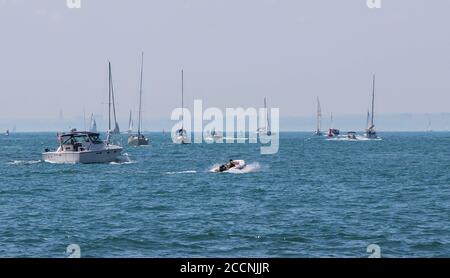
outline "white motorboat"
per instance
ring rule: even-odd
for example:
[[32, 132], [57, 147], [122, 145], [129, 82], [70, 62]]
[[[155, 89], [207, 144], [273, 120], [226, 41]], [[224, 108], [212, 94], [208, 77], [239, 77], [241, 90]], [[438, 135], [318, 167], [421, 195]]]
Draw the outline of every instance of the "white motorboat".
[[357, 140], [357, 137], [356, 132], [351, 131], [347, 133], [347, 138], [351, 140]]
[[[142, 112], [142, 95], [143, 75], [143, 71], [144, 53], [142, 53], [141, 70], [140, 80], [139, 101], [139, 107], [138, 126], [138, 130], [137, 134], [131, 134], [128, 138], [128, 144], [134, 146], [148, 145], [149, 143], [149, 138], [145, 137], [141, 132]], [[132, 124], [131, 111], [130, 112], [130, 120], [129, 125], [130, 123], [129, 129], [131, 133], [132, 128]]]
[[327, 133], [326, 136], [330, 138], [337, 137], [340, 135], [340, 130], [338, 129], [333, 128], [333, 115], [331, 112], [330, 128], [329, 128]]
[[117, 161], [123, 149], [122, 147], [116, 145], [110, 144], [106, 141], [100, 140], [100, 136], [98, 133], [88, 132], [79, 132], [74, 130], [68, 133], [58, 134], [58, 140], [60, 145], [56, 151], [51, 151], [47, 148], [43, 154], [43, 160], [47, 162], [54, 163], [105, 163]]
[[365, 130], [364, 137], [368, 139], [379, 139], [375, 130], [374, 119], [374, 103], [375, 85], [375, 75], [373, 75], [372, 99], [371, 106], [370, 122], [368, 126]]
[[228, 163], [221, 165], [212, 169], [211, 171], [214, 172], [225, 172], [233, 169], [240, 170], [244, 169], [246, 166], [246, 164], [244, 160], [230, 160]]

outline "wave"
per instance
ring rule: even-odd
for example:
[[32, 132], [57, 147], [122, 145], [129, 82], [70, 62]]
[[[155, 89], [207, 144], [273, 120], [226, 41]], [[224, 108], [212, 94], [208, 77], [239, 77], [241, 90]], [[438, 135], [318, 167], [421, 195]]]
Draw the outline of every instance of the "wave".
[[23, 161], [21, 160], [14, 160], [16, 161], [8, 162], [5, 164], [12, 165], [28, 165], [37, 164], [42, 162], [43, 161], [39, 160]]
[[325, 139], [328, 141], [350, 141], [354, 142], [359, 141], [381, 141], [382, 139], [383, 138], [370, 139], [372, 138], [367, 138], [363, 136], [356, 136], [356, 139], [351, 139], [345, 136], [340, 136], [342, 137], [330, 138]]
[[129, 157], [128, 153], [124, 153], [118, 160], [110, 163], [112, 165], [120, 165], [133, 164], [138, 162], [133, 160]]
[[176, 174], [193, 174], [198, 172], [194, 170], [185, 170], [187, 171], [172, 172], [167, 172], [165, 173], [171, 175]]

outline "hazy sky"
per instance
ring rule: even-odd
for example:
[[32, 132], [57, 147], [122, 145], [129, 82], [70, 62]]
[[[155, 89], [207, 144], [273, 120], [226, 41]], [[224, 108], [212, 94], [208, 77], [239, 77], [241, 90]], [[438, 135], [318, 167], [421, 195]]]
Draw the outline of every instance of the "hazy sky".
[[185, 102], [190, 106], [195, 98], [203, 99], [206, 106], [229, 107], [262, 105], [263, 96], [267, 96], [270, 106], [279, 107], [281, 116], [306, 116], [315, 114], [315, 97], [320, 97], [324, 114], [364, 114], [369, 105], [372, 73], [377, 73], [377, 113], [437, 113], [450, 111], [450, 0], [382, 0], [382, 9], [367, 9], [366, 0], [131, 0], [82, 0], [82, 9], [67, 9], [65, 0], [0, 0], [0, 119], [58, 119], [60, 109], [67, 118], [82, 115], [84, 106], [87, 112], [107, 116], [107, 60], [111, 60], [120, 120], [126, 121], [129, 109], [137, 109], [140, 52], [145, 50], [144, 89], [144, 115], [146, 119], [170, 117], [170, 113], [180, 102], [180, 69], [185, 68]]

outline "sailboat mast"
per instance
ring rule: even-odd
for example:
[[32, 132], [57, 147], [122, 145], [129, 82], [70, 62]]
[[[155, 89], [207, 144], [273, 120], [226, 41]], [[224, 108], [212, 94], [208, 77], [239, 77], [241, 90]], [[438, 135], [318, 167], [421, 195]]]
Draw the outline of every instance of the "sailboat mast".
[[317, 133], [319, 133], [321, 129], [321, 119], [322, 115], [321, 110], [320, 101], [318, 97], [317, 98]]
[[141, 68], [140, 85], [140, 90], [139, 107], [139, 111], [138, 128], [138, 135], [140, 135], [141, 131], [141, 127], [142, 109], [142, 94], [143, 76], [143, 70], [144, 56], [144, 52], [142, 52]]
[[110, 132], [111, 128], [111, 63], [108, 61], [109, 66], [107, 67], [109, 68], [108, 73], [108, 89], [109, 93], [108, 110], [108, 129]]
[[374, 102], [375, 86], [375, 73], [373, 76], [373, 84], [372, 99], [372, 103], [371, 120], [371, 125], [373, 128], [374, 122]]
[[116, 131], [117, 127], [118, 127], [116, 115], [115, 103], [114, 88], [113, 84], [112, 75], [111, 66], [110, 69], [110, 77], [111, 95], [113, 111], [113, 114], [115, 126], [114, 131]]
[[182, 97], [181, 101], [182, 113], [182, 131], [184, 128], [184, 73], [183, 68], [181, 72], [181, 77], [182, 81], [181, 88]]
[[268, 112], [267, 108], [266, 97], [264, 97], [264, 108], [266, 112], [266, 116], [265, 127], [266, 131], [269, 129], [267, 129], [268, 127]]

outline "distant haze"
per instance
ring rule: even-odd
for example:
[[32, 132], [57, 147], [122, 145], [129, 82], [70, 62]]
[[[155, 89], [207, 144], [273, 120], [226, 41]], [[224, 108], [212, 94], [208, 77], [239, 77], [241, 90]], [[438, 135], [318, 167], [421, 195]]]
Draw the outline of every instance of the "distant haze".
[[[379, 130], [425, 130], [430, 116], [433, 129], [448, 129], [450, 107], [450, 0], [383, 0], [381, 9], [368, 9], [365, 0], [157, 0], [82, 0], [82, 9], [67, 9], [66, 0], [0, 0], [0, 126], [3, 130], [16, 124], [18, 130], [50, 130], [76, 125], [80, 128], [84, 110], [87, 118], [90, 113], [97, 115], [99, 127], [105, 128], [107, 123], [107, 60], [112, 62], [118, 114], [121, 126], [124, 131], [130, 108], [137, 116], [140, 51], [145, 51], [144, 86], [144, 130], [156, 130], [169, 126], [170, 111], [180, 105], [180, 72], [183, 67], [185, 74], [185, 104], [190, 107], [195, 99], [203, 99], [204, 106], [227, 107], [261, 107], [265, 95], [271, 107], [279, 107], [284, 129], [313, 129], [317, 95], [321, 99], [325, 129], [331, 111], [335, 116], [335, 123], [348, 129], [363, 128], [370, 99], [372, 73], [376, 73], [376, 123]], [[400, 114], [411, 114], [414, 120]]]

